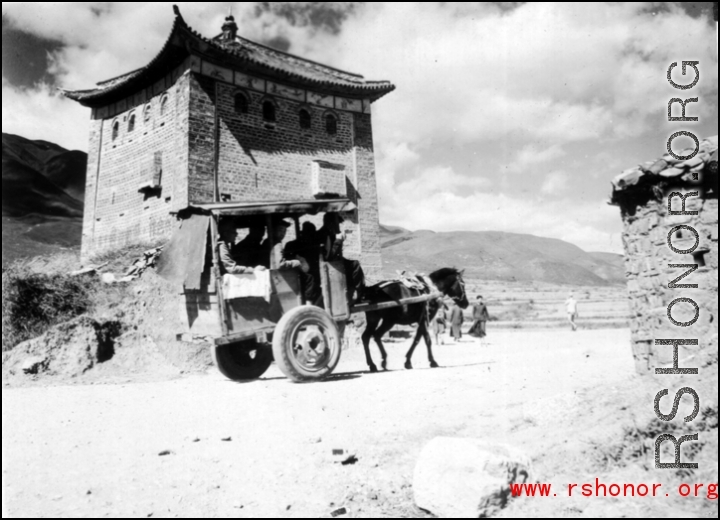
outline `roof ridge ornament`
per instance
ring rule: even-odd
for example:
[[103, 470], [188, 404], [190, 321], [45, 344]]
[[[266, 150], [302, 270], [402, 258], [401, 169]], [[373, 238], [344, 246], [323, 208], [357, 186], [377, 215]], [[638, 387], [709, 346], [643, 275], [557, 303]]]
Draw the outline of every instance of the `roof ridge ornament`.
[[233, 15], [231, 10], [230, 13], [225, 19], [225, 21], [222, 26], [222, 40], [226, 42], [232, 42], [236, 39], [238, 31], [238, 26]]

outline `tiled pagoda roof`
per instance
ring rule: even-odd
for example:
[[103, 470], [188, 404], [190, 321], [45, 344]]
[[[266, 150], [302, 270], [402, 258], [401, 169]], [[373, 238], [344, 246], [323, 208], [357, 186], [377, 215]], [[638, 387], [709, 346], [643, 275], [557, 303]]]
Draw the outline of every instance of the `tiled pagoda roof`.
[[219, 37], [212, 39], [205, 38], [188, 26], [176, 5], [174, 6], [175, 18], [171, 32], [164, 46], [152, 61], [144, 67], [114, 78], [100, 82], [94, 89], [70, 91], [62, 90], [64, 95], [86, 106], [99, 107], [126, 97], [158, 80], [179, 65], [193, 53], [205, 59], [225, 64], [233, 68], [253, 75], [329, 93], [358, 98], [376, 100], [395, 89], [394, 85], [387, 81], [369, 81], [359, 75], [343, 71], [267, 47], [238, 36], [231, 41], [226, 41]]

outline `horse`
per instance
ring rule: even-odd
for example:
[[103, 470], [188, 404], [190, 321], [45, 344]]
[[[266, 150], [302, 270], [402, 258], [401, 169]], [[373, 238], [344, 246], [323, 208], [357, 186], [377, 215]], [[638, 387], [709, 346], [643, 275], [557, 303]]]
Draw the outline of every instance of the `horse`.
[[[435, 368], [439, 366], [432, 355], [432, 343], [429, 331], [429, 323], [439, 308], [438, 299], [367, 312], [366, 317], [367, 325], [362, 335], [362, 340], [369, 369], [373, 373], [379, 371], [372, 359], [369, 348], [370, 338], [374, 339], [381, 353], [383, 370], [387, 370], [387, 354], [381, 339], [393, 327], [399, 324], [404, 325], [419, 324], [411, 346], [406, 355], [405, 369], [413, 369], [411, 361], [414, 350], [423, 336], [427, 346], [430, 367]], [[450, 297], [464, 310], [469, 304], [465, 291], [465, 286], [462, 278], [463, 272], [453, 268], [443, 268], [431, 273], [428, 277], [437, 290]], [[368, 288], [365, 298], [370, 304], [394, 301], [430, 293], [434, 289], [427, 285], [422, 290], [409, 288], [400, 282], [387, 284], [382, 283]]]

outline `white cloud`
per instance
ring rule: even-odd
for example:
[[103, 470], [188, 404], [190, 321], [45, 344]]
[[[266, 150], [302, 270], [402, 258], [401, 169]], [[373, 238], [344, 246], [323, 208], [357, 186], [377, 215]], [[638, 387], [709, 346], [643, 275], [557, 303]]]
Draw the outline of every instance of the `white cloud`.
[[2, 132], [17, 134], [29, 139], [38, 139], [47, 140], [58, 144], [66, 148], [87, 151], [89, 130], [90, 110], [61, 96], [58, 92], [46, 85], [41, 85], [34, 89], [26, 90], [19, 90], [9, 85], [3, 77], [2, 86]]
[[[642, 134], [656, 129], [647, 124], [647, 116], [662, 113], [668, 86], [663, 74], [674, 56], [690, 54], [708, 64], [703, 89], [706, 94], [717, 88], [717, 70], [712, 28], [703, 20], [694, 20], [677, 11], [653, 17], [640, 13], [641, 4], [560, 4], [530, 3], [502, 16], [456, 17], [454, 11], [437, 4], [387, 3], [371, 8], [347, 24], [341, 46], [319, 51], [346, 67], [361, 70], [374, 77], [387, 77], [397, 83], [398, 89], [379, 111], [383, 137], [406, 140], [431, 147], [440, 139], [469, 142], [482, 139], [516, 139], [523, 133], [533, 138], [557, 140], [563, 142]], [[621, 124], [630, 118], [634, 125]]]
[[569, 178], [565, 172], [559, 171], [553, 171], [546, 175], [539, 191], [544, 195], [556, 195], [560, 193], [564, 193], [568, 190]]
[[534, 143], [530, 143], [518, 151], [513, 161], [507, 165], [506, 171], [511, 174], [515, 174], [532, 175], [538, 167], [549, 167], [551, 171], [553, 166], [561, 160], [568, 154], [561, 145], [556, 144], [548, 145], [542, 145]]
[[536, 164], [552, 161], [566, 155], [566, 153], [561, 146], [556, 144], [545, 147], [541, 147], [535, 144], [529, 144], [522, 149], [518, 154], [517, 161], [518, 165], [524, 167], [530, 166]]
[[385, 166], [392, 170], [395, 170], [415, 164], [420, 159], [420, 155], [412, 149], [408, 143], [402, 142], [403, 143], [391, 144], [387, 144], [383, 147], [379, 157], [385, 164]]
[[[561, 239], [577, 245], [585, 250], [623, 252], [619, 230], [620, 216], [618, 209], [607, 205], [604, 201], [588, 206], [567, 197], [549, 203], [538, 197], [516, 197], [473, 190], [466, 179], [447, 169], [439, 170], [432, 169], [424, 172], [414, 179], [394, 185], [392, 189], [380, 191], [381, 217], [384, 223], [401, 226], [410, 229], [431, 229], [437, 231], [473, 231], [490, 230], [531, 234]], [[466, 187], [460, 195], [455, 191], [455, 187]], [[486, 180], [480, 182], [482, 189], [488, 185]], [[561, 178], [566, 174], [558, 173], [558, 177], [550, 178]], [[559, 191], [556, 186], [551, 186], [554, 192]]]

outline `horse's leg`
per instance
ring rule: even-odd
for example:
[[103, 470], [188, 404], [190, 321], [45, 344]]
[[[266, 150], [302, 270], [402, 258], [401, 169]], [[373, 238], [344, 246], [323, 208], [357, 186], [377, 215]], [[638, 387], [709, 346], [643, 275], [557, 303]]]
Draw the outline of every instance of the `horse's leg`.
[[371, 372], [377, 372], [377, 368], [372, 359], [369, 347], [370, 340], [373, 336], [378, 326], [380, 319], [374, 313], [366, 313], [366, 319], [367, 323], [366, 328], [362, 335], [362, 340], [366, 358], [366, 362]]
[[380, 326], [373, 335], [373, 337], [380, 350], [382, 358], [382, 369], [387, 371], [387, 354], [382, 341], [382, 337], [396, 324], [393, 320], [386, 317], [383, 320]]
[[421, 325], [419, 325], [410, 348], [407, 353], [406, 356], [405, 369], [412, 369], [413, 367], [411, 361], [412, 356], [421, 338]]
[[428, 352], [428, 358], [431, 368], [438, 368], [439, 366], [435, 360], [432, 351], [432, 339], [430, 334], [428, 330], [428, 325], [426, 321], [421, 321], [418, 327], [418, 329], [422, 328], [422, 334], [425, 340]]

